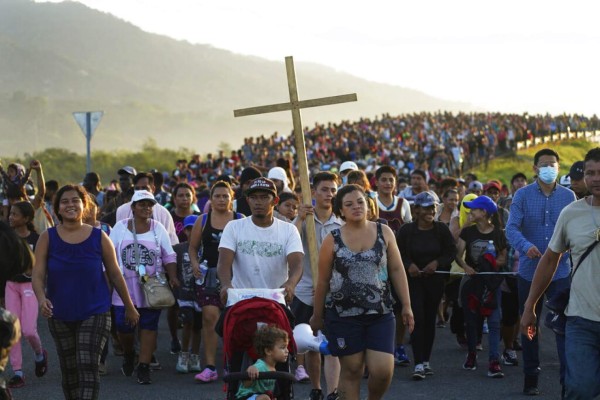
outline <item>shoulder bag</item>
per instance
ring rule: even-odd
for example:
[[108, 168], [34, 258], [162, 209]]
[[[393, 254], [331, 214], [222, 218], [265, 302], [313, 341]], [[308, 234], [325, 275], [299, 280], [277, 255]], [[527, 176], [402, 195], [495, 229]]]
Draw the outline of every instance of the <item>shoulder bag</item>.
[[[134, 241], [134, 255], [137, 269], [140, 276], [140, 282], [147, 302], [150, 308], [157, 309], [169, 308], [175, 304], [175, 298], [166, 278], [164, 273], [158, 273], [158, 265], [156, 266], [154, 276], [149, 276], [145, 274], [145, 265], [140, 272], [141, 263], [140, 265], [140, 254], [134, 222], [132, 219], [132, 230]], [[157, 254], [156, 261], [161, 256], [161, 247], [155, 230], [153, 225], [152, 229], [157, 247]]]

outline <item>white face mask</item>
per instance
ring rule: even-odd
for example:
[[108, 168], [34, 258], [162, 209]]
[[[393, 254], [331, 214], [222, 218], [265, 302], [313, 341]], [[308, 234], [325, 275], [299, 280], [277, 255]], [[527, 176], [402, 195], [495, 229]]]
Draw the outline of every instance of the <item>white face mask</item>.
[[555, 182], [558, 175], [558, 168], [553, 166], [547, 166], [543, 167], [539, 168], [538, 176], [542, 182], [546, 184], [550, 184], [554, 182]]

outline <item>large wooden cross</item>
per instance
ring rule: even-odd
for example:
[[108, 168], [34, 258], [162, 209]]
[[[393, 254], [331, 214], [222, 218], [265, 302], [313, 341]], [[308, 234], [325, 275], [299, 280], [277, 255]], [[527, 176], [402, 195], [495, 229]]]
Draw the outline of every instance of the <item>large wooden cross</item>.
[[[357, 101], [357, 97], [356, 93], [343, 95], [299, 101], [294, 67], [293, 58], [290, 56], [285, 58], [290, 102], [234, 110], [234, 116], [238, 117], [291, 110], [292, 116], [296, 150], [302, 196], [302, 202], [305, 204], [311, 204], [312, 200], [304, 135], [303, 134], [300, 109], [348, 102]], [[314, 216], [307, 215], [306, 221], [306, 235], [309, 251], [310, 262], [313, 279], [313, 286], [316, 287], [317, 280], [318, 254]]]

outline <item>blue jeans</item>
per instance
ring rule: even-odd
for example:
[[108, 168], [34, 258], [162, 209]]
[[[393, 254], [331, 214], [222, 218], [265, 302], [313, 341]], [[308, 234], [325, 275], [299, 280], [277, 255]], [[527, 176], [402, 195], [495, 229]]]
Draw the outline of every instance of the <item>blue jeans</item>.
[[[489, 357], [489, 361], [495, 360], [499, 360], [500, 325], [501, 315], [501, 291], [499, 287], [494, 294], [496, 298], [497, 308], [493, 310], [491, 314], [487, 318], [488, 327], [489, 331], [488, 335]], [[483, 318], [482, 318], [480, 314], [472, 311], [463, 303], [463, 307], [465, 318], [467, 343], [469, 352], [476, 352], [476, 348], [478, 337], [479, 328]]]
[[586, 399], [591, 399], [600, 394], [600, 322], [593, 321], [579, 317], [568, 317], [567, 320], [565, 336], [566, 338], [566, 352], [567, 364], [565, 381], [566, 391], [565, 399], [573, 400]]
[[[540, 368], [538, 335], [535, 335], [531, 341], [527, 336], [521, 334], [521, 339], [523, 351], [522, 352], [525, 375], [539, 375]], [[560, 364], [560, 382], [564, 384], [565, 370], [565, 336], [555, 334], [557, 350]], [[520, 276], [518, 276], [519, 311], [522, 316], [525, 302], [529, 294], [531, 282], [524, 279]], [[546, 297], [550, 298], [556, 293], [570, 286], [570, 278], [566, 277], [551, 282], [545, 293]], [[542, 296], [536, 305], [535, 312], [537, 316], [536, 324], [536, 328], [539, 328], [539, 322], [541, 318], [542, 307], [544, 302], [544, 296]], [[546, 330], [550, 333], [552, 331]]]

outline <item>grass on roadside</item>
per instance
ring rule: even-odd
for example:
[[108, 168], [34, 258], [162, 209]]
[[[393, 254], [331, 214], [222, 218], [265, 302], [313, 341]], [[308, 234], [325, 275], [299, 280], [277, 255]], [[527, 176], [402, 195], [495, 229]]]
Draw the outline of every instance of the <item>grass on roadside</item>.
[[491, 179], [499, 179], [504, 183], [508, 185], [512, 176], [518, 172], [523, 172], [528, 178], [530, 182], [533, 175], [533, 159], [536, 152], [544, 148], [551, 148], [559, 154], [560, 158], [560, 164], [559, 177], [568, 174], [571, 165], [575, 162], [583, 159], [586, 153], [593, 148], [598, 147], [598, 143], [589, 141], [582, 139], [572, 139], [534, 146], [509, 155], [498, 157], [490, 161], [487, 169], [484, 169], [483, 165], [470, 171], [475, 173], [480, 181], [485, 183]]

